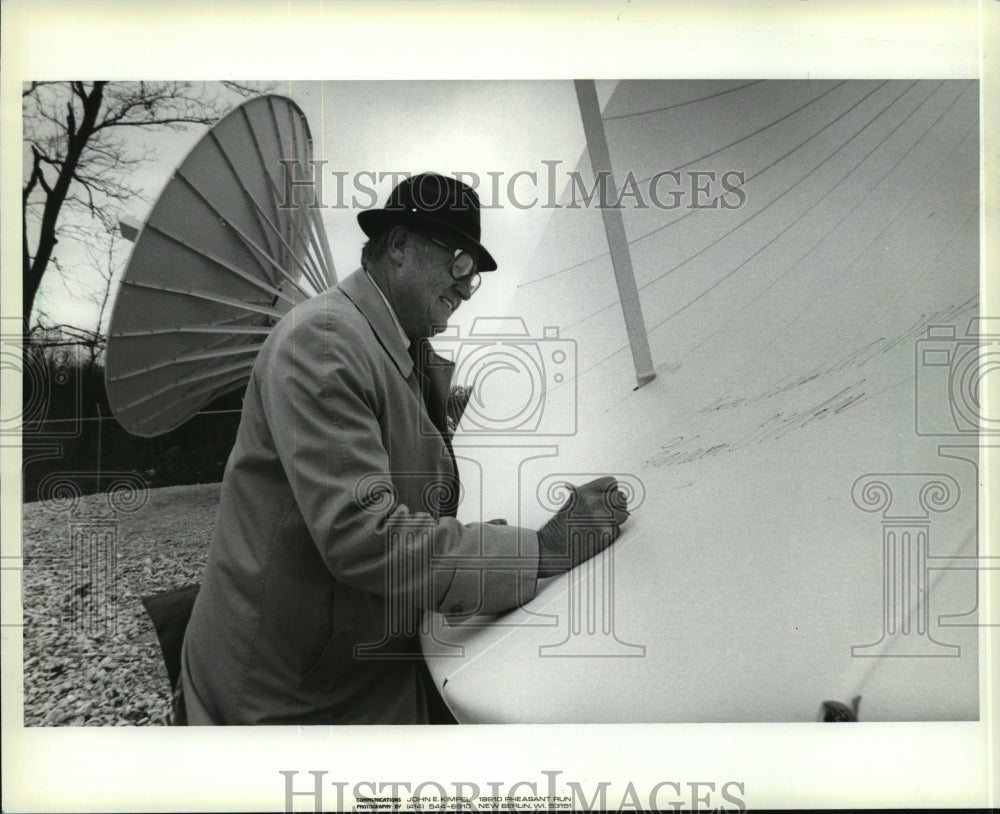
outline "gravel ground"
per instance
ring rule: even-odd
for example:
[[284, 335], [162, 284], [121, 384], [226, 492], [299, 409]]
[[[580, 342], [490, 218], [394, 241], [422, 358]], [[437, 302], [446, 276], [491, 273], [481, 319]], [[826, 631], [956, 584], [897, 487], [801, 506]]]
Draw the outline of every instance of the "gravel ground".
[[170, 707], [168, 679], [152, 624], [139, 597], [199, 582], [207, 556], [219, 495], [219, 484], [159, 488], [109, 497], [103, 494], [30, 503], [23, 506], [24, 722], [26, 726], [90, 725], [101, 726], [167, 724]]

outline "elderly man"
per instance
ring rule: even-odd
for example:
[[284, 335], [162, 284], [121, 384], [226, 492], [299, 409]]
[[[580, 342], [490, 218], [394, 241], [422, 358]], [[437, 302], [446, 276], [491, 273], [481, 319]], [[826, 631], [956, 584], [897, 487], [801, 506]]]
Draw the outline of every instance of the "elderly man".
[[[425, 343], [479, 287], [481, 274], [497, 267], [480, 240], [480, 205], [474, 190], [452, 179], [425, 173], [399, 183], [383, 209], [363, 211], [357, 218], [369, 241], [362, 252], [362, 267], [333, 288], [295, 307], [276, 325], [259, 354], [246, 393], [238, 435], [225, 472], [216, 528], [205, 575], [184, 640], [179, 699], [189, 724], [241, 724], [428, 723], [436, 696], [421, 659], [414, 620], [422, 608], [455, 616], [503, 612], [533, 597], [538, 579], [560, 573], [612, 543], [628, 514], [613, 478], [603, 478], [577, 488], [571, 501], [538, 531], [501, 524], [457, 521], [457, 476], [446, 415], [451, 369]], [[573, 516], [589, 516], [593, 530], [584, 543], [569, 533]]]

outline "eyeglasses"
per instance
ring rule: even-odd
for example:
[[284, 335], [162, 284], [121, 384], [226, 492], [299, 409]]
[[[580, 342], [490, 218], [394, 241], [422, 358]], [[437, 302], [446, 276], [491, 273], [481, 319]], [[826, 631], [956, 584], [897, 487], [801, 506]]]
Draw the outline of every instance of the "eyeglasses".
[[450, 267], [450, 273], [455, 280], [466, 280], [470, 290], [470, 294], [475, 293], [481, 283], [481, 276], [475, 269], [475, 259], [467, 251], [460, 249], [454, 249], [443, 242], [427, 235], [421, 235], [427, 240], [452, 253], [453, 257]]

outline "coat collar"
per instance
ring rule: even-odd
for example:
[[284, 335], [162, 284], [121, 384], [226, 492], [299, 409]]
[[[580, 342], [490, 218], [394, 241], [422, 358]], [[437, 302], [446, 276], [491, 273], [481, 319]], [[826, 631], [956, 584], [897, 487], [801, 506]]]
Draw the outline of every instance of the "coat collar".
[[[339, 283], [340, 290], [352, 301], [369, 323], [377, 339], [405, 379], [409, 379], [414, 371], [414, 362], [406, 347], [397, 321], [392, 313], [386, 300], [368, 274], [362, 269], [358, 269]], [[421, 354], [423, 375], [426, 379], [426, 392], [422, 392], [422, 386], [415, 376], [410, 383], [418, 396], [422, 396], [430, 417], [443, 436], [451, 435], [447, 425], [447, 411], [451, 382], [455, 364], [435, 353], [429, 344]], [[454, 417], [456, 424], [461, 413], [461, 408]]]
[[414, 365], [400, 334], [397, 321], [391, 312], [384, 297], [366, 272], [359, 268], [339, 283], [338, 287], [356, 306], [369, 323], [378, 340], [405, 379], [410, 376]]

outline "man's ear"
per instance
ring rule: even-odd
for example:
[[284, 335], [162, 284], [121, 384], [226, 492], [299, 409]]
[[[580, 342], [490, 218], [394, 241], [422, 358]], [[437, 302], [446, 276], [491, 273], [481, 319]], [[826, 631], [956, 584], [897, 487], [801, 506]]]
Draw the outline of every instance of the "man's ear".
[[403, 226], [398, 225], [391, 228], [388, 240], [389, 256], [395, 266], [398, 267], [402, 265], [404, 259], [406, 242], [409, 236], [408, 230]]

